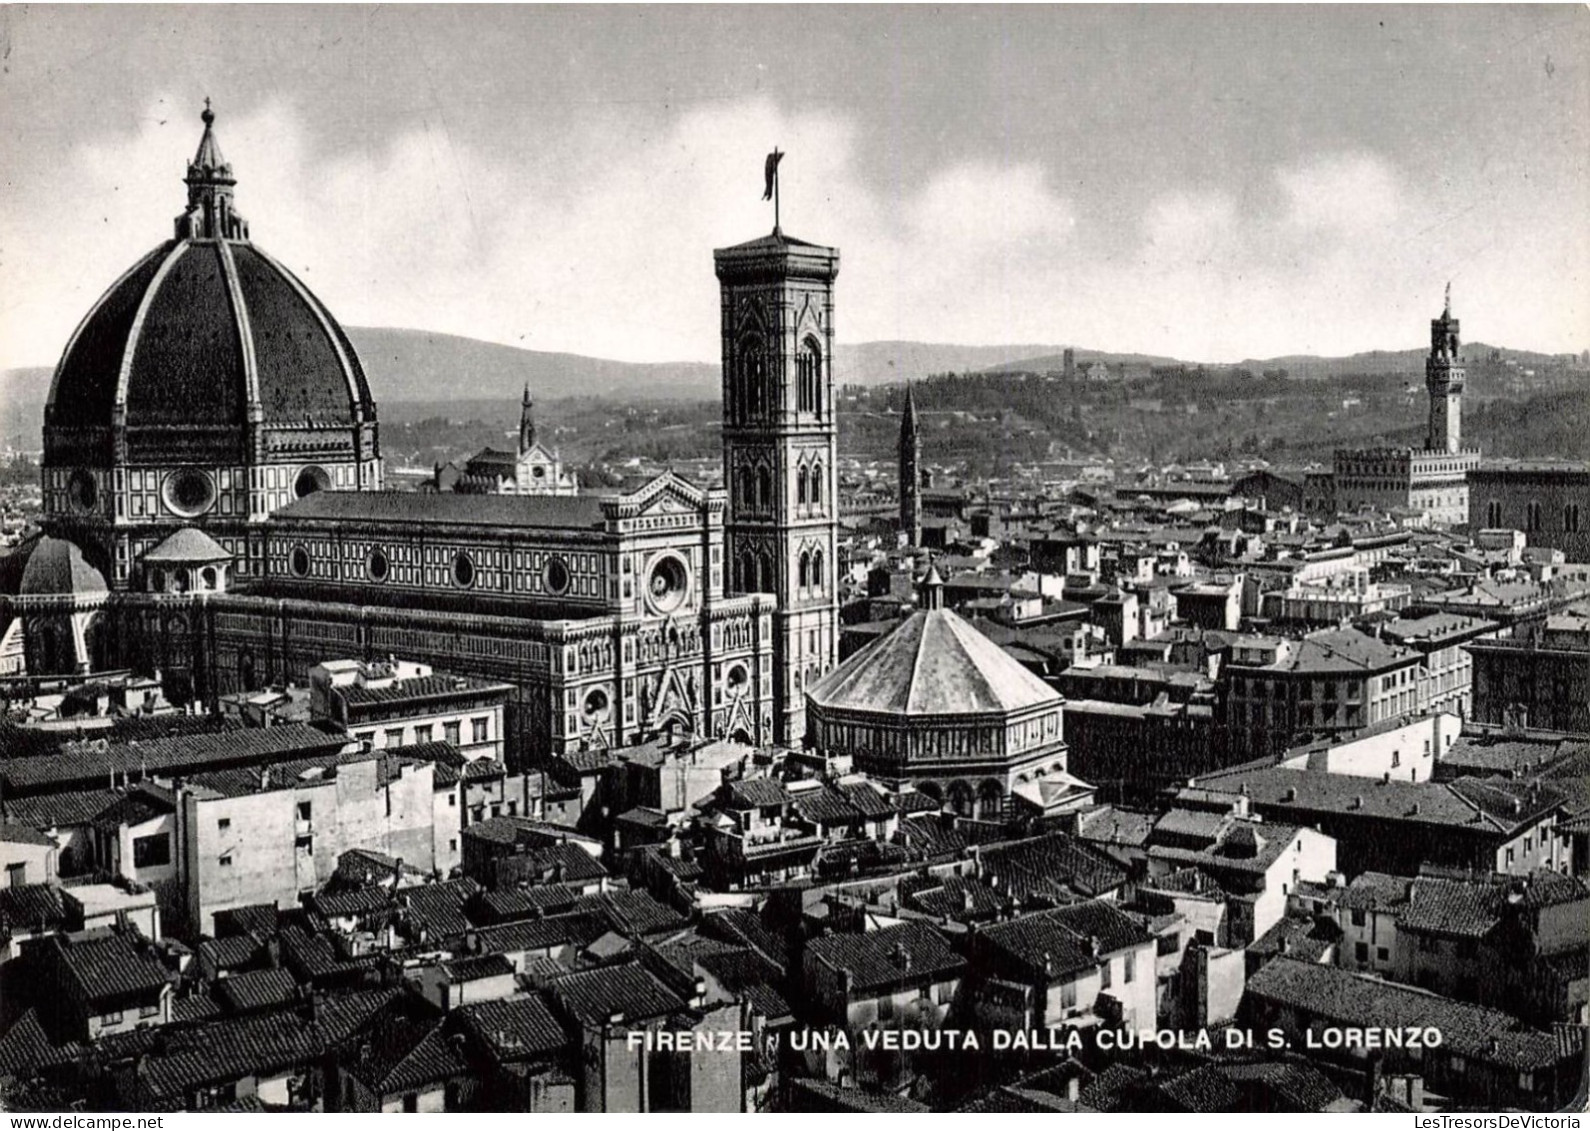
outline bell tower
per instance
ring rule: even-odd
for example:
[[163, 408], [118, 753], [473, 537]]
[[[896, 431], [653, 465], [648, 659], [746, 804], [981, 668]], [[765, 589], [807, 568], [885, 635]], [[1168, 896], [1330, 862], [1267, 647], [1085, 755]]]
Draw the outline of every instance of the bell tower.
[[922, 477], [920, 467], [920, 435], [912, 385], [908, 385], [901, 418], [901, 426], [898, 447], [898, 490], [900, 510], [899, 525], [909, 547], [918, 547], [921, 542], [921, 506], [920, 489]]
[[1430, 400], [1426, 450], [1458, 454], [1461, 450], [1461, 405], [1465, 379], [1465, 371], [1460, 351], [1459, 321], [1451, 315], [1450, 286], [1448, 282], [1442, 316], [1431, 321], [1431, 349], [1426, 361], [1426, 383]]
[[723, 392], [723, 465], [729, 501], [725, 530], [728, 588], [735, 593], [769, 592], [779, 599], [774, 626], [774, 741], [795, 746], [804, 740], [805, 687], [834, 666], [837, 656], [837, 568], [836, 427], [833, 373], [833, 288], [838, 269], [839, 251], [787, 237], [777, 226], [769, 236], [713, 252], [720, 286]]

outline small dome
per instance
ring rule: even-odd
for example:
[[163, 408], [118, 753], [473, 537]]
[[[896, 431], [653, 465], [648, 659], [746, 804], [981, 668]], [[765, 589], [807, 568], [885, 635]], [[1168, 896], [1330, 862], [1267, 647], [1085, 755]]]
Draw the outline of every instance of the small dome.
[[22, 574], [19, 592], [24, 596], [65, 595], [94, 595], [108, 592], [109, 588], [101, 572], [86, 561], [78, 546], [63, 539], [44, 536], [33, 546]]
[[1005, 713], [1061, 704], [1063, 698], [956, 613], [942, 608], [919, 612], [821, 678], [807, 691], [813, 705], [832, 711], [921, 716]]
[[185, 527], [176, 531], [144, 555], [142, 560], [147, 565], [172, 565], [181, 564], [196, 565], [230, 561], [234, 556], [203, 531], [193, 527]]

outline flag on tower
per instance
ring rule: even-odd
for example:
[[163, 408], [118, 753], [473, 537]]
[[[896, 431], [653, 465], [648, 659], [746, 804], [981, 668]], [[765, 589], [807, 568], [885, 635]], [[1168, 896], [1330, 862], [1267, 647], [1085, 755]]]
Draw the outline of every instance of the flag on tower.
[[765, 166], [765, 186], [763, 200], [773, 200], [777, 176], [778, 165], [784, 155], [776, 148], [767, 156]]

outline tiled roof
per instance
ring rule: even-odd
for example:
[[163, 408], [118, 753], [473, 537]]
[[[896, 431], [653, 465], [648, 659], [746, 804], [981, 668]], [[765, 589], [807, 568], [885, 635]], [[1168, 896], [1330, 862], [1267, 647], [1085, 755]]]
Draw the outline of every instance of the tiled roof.
[[889, 1092], [876, 1092], [835, 1084], [812, 1078], [797, 1078], [790, 1081], [790, 1087], [799, 1098], [796, 1102], [797, 1110], [808, 1112], [915, 1114], [929, 1112], [930, 1108], [923, 1103]]
[[506, 695], [511, 688], [507, 685], [470, 677], [434, 673], [430, 675], [397, 680], [387, 685], [376, 687], [360, 684], [352, 684], [336, 688], [335, 693], [341, 696], [351, 708], [369, 705], [444, 700], [460, 697], [476, 698], [480, 692], [495, 689]]
[[786, 805], [792, 801], [792, 797], [781, 781], [771, 778], [759, 777], [736, 780], [724, 786], [725, 806], [731, 809], [748, 809]]
[[[1494, 781], [1480, 783], [1475, 779], [1464, 779], [1451, 783], [1378, 779], [1275, 767], [1248, 766], [1217, 772], [1198, 779], [1193, 789], [1237, 796], [1245, 791], [1252, 805], [1260, 812], [1270, 809], [1296, 813], [1301, 824], [1310, 824], [1309, 813], [1351, 814], [1447, 827], [1463, 826], [1485, 831], [1508, 833], [1532, 822], [1559, 804], [1555, 795], [1544, 789], [1531, 796], [1527, 787]], [[1529, 803], [1516, 815], [1511, 812], [1511, 799]]]
[[1061, 903], [1102, 895], [1120, 886], [1127, 878], [1126, 871], [1102, 853], [1062, 832], [984, 847], [977, 852], [984, 877], [998, 877], [1000, 890], [1011, 898], [1020, 900], [1032, 897], [1049, 898]]
[[591, 883], [608, 877], [607, 869], [588, 852], [578, 845], [567, 842], [532, 848], [526, 851], [496, 857], [492, 864], [496, 884], [535, 884], [542, 883], [567, 884]]
[[704, 933], [748, 946], [783, 970], [787, 970], [790, 958], [786, 943], [767, 928], [753, 911], [738, 908], [707, 913], [700, 922]]
[[55, 839], [28, 825], [8, 822], [0, 824], [0, 843], [6, 843], [53, 849], [58, 847]]
[[668, 1015], [686, 1009], [686, 1002], [671, 991], [654, 975], [636, 962], [575, 972], [554, 979], [550, 984], [551, 991], [581, 1024], [594, 1027], [606, 1024], [615, 1016], [621, 1016], [623, 1021], [632, 1022]]
[[324, 1050], [326, 1044], [319, 1030], [292, 1011], [279, 1011], [256, 1016], [226, 1019], [169, 1034], [165, 1048], [143, 1058], [138, 1065], [138, 1076], [151, 1097], [180, 1102], [196, 1087], [274, 1072], [288, 1067], [310, 1065]]
[[1441, 1031], [1443, 1048], [1466, 1058], [1519, 1071], [1546, 1069], [1562, 1058], [1556, 1039], [1551, 1033], [1532, 1029], [1503, 1011], [1456, 1001], [1409, 987], [1280, 956], [1266, 965], [1248, 981], [1247, 993], [1344, 1026], [1392, 1030], [1410, 1026], [1433, 1027]]
[[248, 966], [266, 949], [259, 937], [250, 933], [203, 940], [198, 945], [198, 951], [201, 957], [218, 970], [230, 970]]
[[1400, 930], [1475, 938], [1484, 937], [1500, 924], [1511, 908], [1529, 909], [1590, 900], [1590, 892], [1580, 880], [1548, 870], [1539, 870], [1526, 877], [1493, 877], [1486, 879], [1468, 880], [1421, 876], [1411, 882], [1408, 900], [1397, 919]]
[[421, 925], [432, 939], [439, 939], [465, 932], [470, 925], [463, 911], [464, 904], [481, 888], [473, 879], [464, 878], [406, 888], [399, 891], [398, 898], [410, 917]]
[[865, 781], [846, 782], [842, 781], [835, 784], [834, 788], [854, 807], [866, 818], [875, 818], [886, 817], [896, 812], [896, 807], [881, 795], [877, 788]]
[[112, 773], [146, 775], [188, 771], [200, 768], [256, 763], [337, 751], [348, 744], [346, 736], [326, 732], [305, 724], [283, 724], [265, 728], [250, 728], [219, 734], [182, 735], [107, 746], [87, 743], [64, 747], [54, 757], [15, 759], [0, 764], [0, 778], [8, 788], [22, 792], [65, 787], [75, 782], [105, 783]]
[[688, 921], [680, 913], [661, 903], [648, 892], [641, 889], [621, 889], [583, 897], [577, 905], [580, 910], [602, 913], [617, 931], [629, 936], [647, 935], [669, 930], [676, 930], [686, 925]]
[[560, 1052], [570, 1044], [570, 1038], [544, 998], [537, 994], [509, 1000], [490, 1001], [463, 1006], [457, 1012], [462, 1023], [499, 1063], [543, 1057]]
[[52, 936], [52, 941], [61, 962], [79, 984], [89, 1001], [152, 995], [171, 980], [171, 975], [141, 937], [131, 937], [111, 928], [98, 929]]
[[868, 645], [811, 686], [806, 694], [813, 703], [829, 710], [920, 716], [1005, 713], [1060, 704], [1061, 696], [950, 609], [918, 611], [883, 638]]
[[1246, 948], [1249, 955], [1268, 956], [1284, 953], [1301, 960], [1314, 962], [1323, 961], [1332, 946], [1339, 944], [1342, 930], [1329, 918], [1312, 919], [1288, 916], [1279, 920], [1267, 931]]
[[849, 802], [846, 796], [835, 789], [826, 785], [804, 789], [792, 794], [795, 810], [804, 819], [812, 823], [828, 825], [847, 825], [862, 820], [861, 811]]
[[500, 953], [475, 955], [456, 959], [441, 964], [441, 968], [450, 983], [460, 983], [514, 973], [514, 968], [511, 962]]
[[100, 812], [120, 798], [119, 792], [109, 789], [99, 789], [47, 794], [38, 796], [5, 798], [0, 804], [3, 808], [6, 821], [38, 830], [88, 825]]
[[332, 891], [320, 891], [307, 896], [306, 905], [319, 914], [331, 918], [358, 916], [396, 907], [397, 901], [392, 891], [381, 883]]
[[911, 921], [873, 931], [833, 933], [811, 940], [807, 946], [807, 959], [850, 974], [854, 992], [861, 993], [874, 992], [960, 976], [966, 964], [938, 931], [928, 924]]
[[47, 884], [27, 884], [19, 886], [0, 888], [0, 938], [10, 937], [14, 931], [33, 933], [58, 929], [63, 922], [64, 912], [58, 887]]
[[1339, 903], [1344, 907], [1350, 909], [1384, 911], [1406, 904], [1413, 881], [1406, 877], [1372, 871], [1359, 874], [1340, 894]]
[[565, 946], [583, 947], [608, 931], [610, 926], [605, 917], [597, 914], [571, 914], [508, 923], [498, 926], [481, 928], [478, 932], [478, 944], [482, 952], [509, 954], [553, 949]]
[[311, 494], [275, 512], [275, 520], [291, 523], [301, 520], [328, 521], [343, 524], [369, 523], [384, 526], [394, 523], [554, 529], [601, 529], [604, 521], [600, 496], [528, 496], [382, 491], [322, 491]]
[[[1290, 654], [1273, 664], [1256, 666], [1267, 671], [1326, 674], [1334, 673], [1363, 674], [1376, 673], [1419, 662], [1420, 654], [1412, 649], [1396, 646], [1353, 629], [1341, 629], [1316, 633], [1292, 643]], [[1233, 667], [1254, 667], [1232, 663]]]
[[99, 829], [111, 831], [125, 825], [129, 826], [141, 824], [175, 812], [175, 806], [164, 790], [156, 791], [138, 787], [127, 793], [101, 811], [93, 820], [93, 825]]
[[69, 1062], [83, 1047], [74, 1042], [60, 1048], [52, 1044], [34, 1008], [28, 1008], [0, 1038], [0, 1080], [8, 1076], [24, 1080], [36, 1069], [45, 1065]]
[[297, 983], [288, 971], [280, 969], [268, 969], [233, 975], [216, 981], [211, 992], [230, 1012], [242, 1013], [288, 1003], [297, 997]]
[[1134, 920], [1103, 901], [1090, 901], [989, 925], [978, 934], [978, 942], [1023, 970], [1028, 976], [1043, 979], [1058, 979], [1097, 966], [1104, 956], [1153, 942], [1153, 938]]

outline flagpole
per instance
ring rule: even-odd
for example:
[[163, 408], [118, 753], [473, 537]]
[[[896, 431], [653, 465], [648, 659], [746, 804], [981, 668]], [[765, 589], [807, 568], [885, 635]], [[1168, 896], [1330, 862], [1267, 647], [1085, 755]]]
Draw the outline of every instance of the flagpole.
[[775, 220], [774, 235], [780, 234], [780, 207], [779, 184], [779, 168], [775, 165], [773, 176], [773, 198], [775, 206]]

